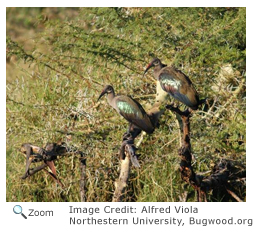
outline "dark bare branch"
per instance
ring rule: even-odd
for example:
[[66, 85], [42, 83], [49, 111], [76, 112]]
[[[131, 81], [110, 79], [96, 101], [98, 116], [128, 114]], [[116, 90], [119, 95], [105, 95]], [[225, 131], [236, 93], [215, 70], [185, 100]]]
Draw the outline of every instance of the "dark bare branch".
[[[202, 175], [195, 173], [192, 166], [192, 159], [190, 137], [190, 119], [192, 111], [190, 110], [182, 111], [177, 107], [172, 106], [174, 105], [170, 105], [166, 108], [172, 111], [181, 116], [181, 118], [183, 125], [183, 129], [182, 146], [179, 150], [179, 156], [181, 157], [180, 166], [181, 178], [186, 182], [192, 185], [197, 192], [197, 201], [208, 201], [206, 196], [208, 191], [222, 187], [223, 189], [229, 185], [229, 180], [245, 177], [245, 170], [243, 167], [236, 165], [231, 161], [223, 159], [213, 168], [212, 174], [206, 177]], [[226, 188], [227, 192], [235, 199], [238, 201], [241, 199], [233, 192]]]

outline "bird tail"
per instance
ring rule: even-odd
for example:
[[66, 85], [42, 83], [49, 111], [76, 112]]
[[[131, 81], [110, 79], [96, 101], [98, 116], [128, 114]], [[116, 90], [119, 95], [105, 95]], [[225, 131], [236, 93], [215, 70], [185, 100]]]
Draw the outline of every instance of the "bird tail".
[[204, 98], [204, 99], [199, 100], [198, 105], [202, 105], [202, 104], [206, 103], [207, 99], [208, 98]]

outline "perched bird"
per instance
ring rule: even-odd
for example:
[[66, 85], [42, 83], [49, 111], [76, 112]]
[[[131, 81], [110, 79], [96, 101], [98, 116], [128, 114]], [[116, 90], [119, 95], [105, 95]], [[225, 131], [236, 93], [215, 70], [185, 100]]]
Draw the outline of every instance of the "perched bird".
[[154, 58], [148, 65], [144, 73], [145, 74], [150, 68], [154, 67], [154, 77], [159, 81], [161, 86], [164, 91], [168, 93], [173, 97], [192, 109], [196, 110], [198, 109], [198, 105], [202, 103], [203, 102], [199, 100], [199, 98], [198, 94], [191, 81], [185, 74], [173, 67], [169, 67], [161, 62], [158, 58]]
[[147, 133], [151, 134], [154, 130], [154, 127], [149, 116], [138, 102], [132, 98], [128, 96], [122, 95], [115, 95], [115, 92], [112, 86], [108, 85], [103, 89], [98, 99], [99, 100], [103, 95], [107, 94], [107, 99], [109, 104], [122, 116], [130, 123], [134, 125]]

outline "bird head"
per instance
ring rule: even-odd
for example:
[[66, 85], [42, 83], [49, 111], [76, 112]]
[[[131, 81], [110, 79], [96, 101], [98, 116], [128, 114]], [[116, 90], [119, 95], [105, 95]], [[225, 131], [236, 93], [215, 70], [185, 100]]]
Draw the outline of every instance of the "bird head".
[[163, 65], [160, 60], [161, 59], [155, 58], [148, 64], [148, 65], [145, 71], [144, 72], [144, 76], [145, 74], [149, 69], [153, 67], [160, 66], [162, 67]]
[[97, 101], [99, 101], [103, 95], [108, 94], [113, 92], [114, 94], [114, 90], [112, 86], [110, 85], [106, 85], [104, 89], [102, 91], [100, 95], [101, 96], [99, 96]]

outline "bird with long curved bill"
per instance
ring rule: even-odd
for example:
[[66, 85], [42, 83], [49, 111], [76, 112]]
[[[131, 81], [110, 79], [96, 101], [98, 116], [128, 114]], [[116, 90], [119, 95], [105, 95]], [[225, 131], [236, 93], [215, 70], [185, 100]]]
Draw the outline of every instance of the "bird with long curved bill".
[[134, 99], [128, 96], [124, 95], [115, 95], [115, 93], [114, 89], [111, 85], [107, 85], [102, 91], [98, 99], [98, 101], [99, 101], [101, 97], [107, 94], [107, 99], [109, 104], [123, 117], [131, 124], [132, 124], [137, 127], [149, 134], [150, 134], [154, 131], [154, 127], [151, 120], [149, 116], [145, 111], [143, 107]]
[[203, 103], [203, 100], [199, 101], [199, 96], [197, 92], [190, 79], [182, 72], [173, 67], [169, 67], [161, 62], [159, 58], [154, 58], [148, 65], [145, 71], [144, 72], [144, 76], [146, 73], [150, 68], [154, 67], [154, 77], [159, 81], [161, 86], [164, 91], [168, 93], [173, 97], [192, 109], [197, 110], [199, 105]]

